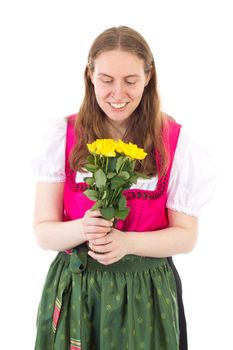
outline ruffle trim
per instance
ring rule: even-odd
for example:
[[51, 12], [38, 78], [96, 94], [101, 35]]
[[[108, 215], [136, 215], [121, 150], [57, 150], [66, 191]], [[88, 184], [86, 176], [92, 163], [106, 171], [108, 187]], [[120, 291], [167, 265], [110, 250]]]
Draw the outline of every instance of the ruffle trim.
[[58, 183], [65, 182], [66, 180], [66, 176], [50, 176], [46, 175], [46, 176], [41, 175], [37, 175], [36, 180], [38, 181], [36, 182], [53, 183]]
[[195, 217], [197, 217], [198, 219], [199, 215], [200, 217], [201, 211], [200, 209], [189, 208], [174, 204], [168, 204], [166, 205], [167, 209], [170, 209], [184, 214], [187, 215]]

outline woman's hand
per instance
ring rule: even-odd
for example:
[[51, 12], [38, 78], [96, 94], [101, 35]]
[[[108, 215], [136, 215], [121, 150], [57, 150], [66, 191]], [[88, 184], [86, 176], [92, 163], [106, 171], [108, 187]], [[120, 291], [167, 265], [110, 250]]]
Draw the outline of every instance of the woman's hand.
[[87, 210], [82, 220], [83, 231], [83, 235], [86, 240], [89, 241], [104, 237], [109, 233], [113, 225], [113, 222], [101, 218], [101, 214], [99, 210], [91, 211], [92, 210]]
[[90, 240], [89, 247], [94, 251], [89, 251], [88, 254], [94, 259], [101, 263], [101, 264], [108, 265], [118, 261], [123, 257], [128, 254], [129, 249], [128, 248], [129, 244], [128, 235], [125, 233], [114, 228], [105, 236], [100, 238]]

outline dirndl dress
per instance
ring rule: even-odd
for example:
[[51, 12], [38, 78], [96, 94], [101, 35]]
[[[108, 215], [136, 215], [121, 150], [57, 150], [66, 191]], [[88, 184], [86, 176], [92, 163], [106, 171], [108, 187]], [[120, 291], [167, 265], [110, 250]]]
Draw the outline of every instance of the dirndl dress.
[[37, 334], [35, 350], [104, 350], [115, 349], [176, 350], [180, 350], [179, 310], [176, 279], [167, 258], [153, 258], [128, 255], [119, 261], [110, 265], [102, 265], [87, 255], [88, 248], [85, 244], [73, 250], [71, 254], [59, 252], [50, 267], [45, 283], [37, 317]]
[[[88, 255], [88, 247], [85, 243], [70, 250], [58, 253], [50, 267], [45, 281], [37, 315], [37, 332], [34, 350], [110, 350], [114, 349], [145, 350], [187, 350], [187, 343], [186, 324], [182, 300], [182, 292], [180, 279], [171, 257], [167, 258], [156, 258], [132, 255], [127, 255], [119, 261], [109, 265], [99, 263]], [[166, 208], [167, 189], [169, 177], [180, 129], [180, 125], [174, 122], [169, 121], [166, 136], [166, 140], [170, 158], [170, 163], [167, 173], [159, 178], [155, 191], [146, 191], [128, 190], [124, 192], [130, 212], [126, 219], [117, 221], [117, 229], [124, 231], [144, 232], [166, 228], [168, 224]], [[75, 141], [74, 124], [75, 115], [68, 118], [66, 142], [66, 179], [64, 191], [64, 220], [73, 220], [83, 217], [86, 211], [92, 207], [93, 202], [82, 194], [87, 185], [83, 183], [75, 183], [75, 172], [69, 167], [69, 155]]]

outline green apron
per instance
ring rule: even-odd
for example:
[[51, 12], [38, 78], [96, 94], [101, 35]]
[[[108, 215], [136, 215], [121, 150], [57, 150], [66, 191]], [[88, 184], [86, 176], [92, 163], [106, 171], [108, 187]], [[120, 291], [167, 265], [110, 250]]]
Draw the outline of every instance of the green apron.
[[134, 255], [127, 255], [119, 261], [110, 265], [102, 265], [87, 255], [88, 248], [85, 244], [74, 249], [72, 255], [60, 251], [49, 268], [42, 294], [37, 317], [37, 333], [35, 350], [141, 350], [179, 350], [179, 323], [176, 282], [170, 265], [167, 258], [158, 258], [142, 257]]

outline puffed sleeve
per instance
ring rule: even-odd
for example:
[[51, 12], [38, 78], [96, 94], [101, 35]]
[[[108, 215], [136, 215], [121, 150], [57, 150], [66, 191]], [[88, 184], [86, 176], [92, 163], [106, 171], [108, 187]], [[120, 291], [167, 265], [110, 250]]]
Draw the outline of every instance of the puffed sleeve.
[[47, 182], [51, 183], [64, 182], [65, 180], [65, 147], [66, 135], [67, 121], [65, 117], [61, 119], [52, 119], [48, 121], [48, 127], [42, 139], [41, 147], [38, 152], [38, 153], [30, 162], [31, 167], [37, 181], [40, 182]]
[[182, 128], [180, 134], [174, 158], [169, 181], [168, 189], [167, 208], [189, 215], [197, 217], [200, 215], [202, 207], [212, 199], [216, 181], [216, 168], [213, 160], [210, 154], [196, 144]]

